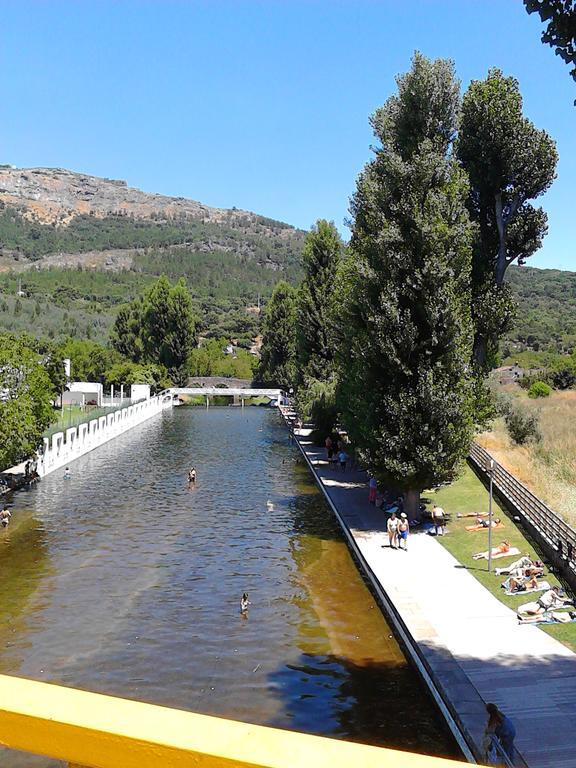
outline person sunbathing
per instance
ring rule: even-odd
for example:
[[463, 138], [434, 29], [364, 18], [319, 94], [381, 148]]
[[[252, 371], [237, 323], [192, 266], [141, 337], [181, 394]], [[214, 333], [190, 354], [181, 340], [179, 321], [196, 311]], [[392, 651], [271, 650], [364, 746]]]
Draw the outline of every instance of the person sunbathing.
[[477, 513], [472, 512], [468, 513], [462, 513], [458, 512], [456, 516], [458, 517], [456, 518], [475, 518], [475, 519], [487, 517], [489, 516], [489, 512]]
[[543, 622], [549, 622], [568, 623], [576, 621], [576, 611], [548, 611], [537, 615], [518, 615], [517, 617], [520, 624], [535, 624]]
[[486, 520], [482, 520], [481, 518], [477, 518], [476, 525], [466, 526], [466, 530], [469, 532], [479, 531], [490, 527], [494, 528], [501, 527], [501, 518], [496, 518], [490, 522]]
[[517, 614], [540, 615], [548, 611], [557, 609], [568, 605], [572, 605], [572, 601], [565, 596], [559, 587], [553, 587], [546, 592], [536, 601], [524, 604], [518, 607]]
[[516, 578], [511, 576], [501, 585], [507, 592], [524, 592], [538, 589], [539, 585], [537, 578], [534, 576], [527, 579], [521, 578]]
[[510, 564], [501, 568], [496, 568], [495, 571], [496, 575], [510, 575], [514, 576], [525, 575], [533, 575], [524, 572], [530, 569], [539, 569], [542, 573], [535, 573], [535, 575], [543, 575], [544, 566], [542, 562], [537, 560], [534, 560], [527, 554]]
[[497, 546], [492, 548], [491, 552], [489, 551], [480, 552], [473, 555], [473, 560], [484, 559], [489, 559], [490, 554], [494, 557], [503, 555], [510, 551], [510, 545], [508, 541], [503, 541]]

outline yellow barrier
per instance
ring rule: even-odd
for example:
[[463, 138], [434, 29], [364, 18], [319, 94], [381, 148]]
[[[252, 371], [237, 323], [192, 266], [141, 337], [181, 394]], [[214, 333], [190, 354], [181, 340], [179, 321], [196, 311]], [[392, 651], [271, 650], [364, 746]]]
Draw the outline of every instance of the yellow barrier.
[[454, 768], [463, 763], [249, 724], [76, 690], [55, 685], [0, 675], [0, 745], [93, 768], [308, 768]]

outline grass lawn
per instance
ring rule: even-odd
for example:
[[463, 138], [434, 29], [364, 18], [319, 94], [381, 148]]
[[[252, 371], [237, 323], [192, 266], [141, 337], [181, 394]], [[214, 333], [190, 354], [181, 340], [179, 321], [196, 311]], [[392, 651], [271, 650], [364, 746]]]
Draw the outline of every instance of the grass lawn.
[[[537, 598], [540, 593], [522, 594], [507, 597], [500, 585], [507, 577], [488, 572], [488, 562], [484, 560], [476, 561], [472, 559], [473, 553], [488, 550], [488, 531], [469, 532], [465, 530], [465, 526], [474, 524], [474, 518], [457, 518], [457, 514], [488, 512], [489, 493], [468, 465], [465, 470], [461, 477], [450, 485], [424, 494], [434, 503], [438, 503], [445, 511], [448, 517], [448, 533], [437, 540], [461, 563], [494, 595], [503, 603], [513, 609], [522, 604]], [[503, 539], [521, 551], [519, 556], [493, 560], [493, 568], [502, 567], [524, 554], [528, 554], [537, 559], [545, 560], [494, 498], [493, 505], [493, 517], [502, 519], [504, 527], [492, 531], [492, 546], [497, 546]], [[576, 623], [565, 625], [540, 625], [540, 628], [576, 652]], [[547, 570], [545, 578], [552, 586], [560, 583], [554, 575]]]

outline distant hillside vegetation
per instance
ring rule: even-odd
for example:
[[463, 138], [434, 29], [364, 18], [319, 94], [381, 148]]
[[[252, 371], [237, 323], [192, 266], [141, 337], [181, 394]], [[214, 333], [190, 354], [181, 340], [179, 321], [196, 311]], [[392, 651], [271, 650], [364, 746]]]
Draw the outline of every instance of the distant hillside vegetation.
[[17, 169], [3, 166], [0, 170], [0, 327], [54, 337], [73, 335], [105, 338], [119, 305], [132, 299], [153, 278], [164, 273], [172, 279], [184, 278], [206, 321], [208, 334], [236, 336], [246, 341], [258, 332], [258, 316], [252, 307], [267, 296], [280, 278], [297, 283], [300, 271], [300, 256], [305, 233], [287, 224], [243, 210], [212, 208], [192, 200], [149, 193], [128, 187], [125, 182], [88, 176], [60, 169]]
[[507, 275], [519, 305], [515, 327], [508, 335], [503, 345], [504, 358], [516, 351], [528, 350], [570, 353], [576, 348], [576, 273], [567, 271], [540, 269], [528, 267], [510, 267]]

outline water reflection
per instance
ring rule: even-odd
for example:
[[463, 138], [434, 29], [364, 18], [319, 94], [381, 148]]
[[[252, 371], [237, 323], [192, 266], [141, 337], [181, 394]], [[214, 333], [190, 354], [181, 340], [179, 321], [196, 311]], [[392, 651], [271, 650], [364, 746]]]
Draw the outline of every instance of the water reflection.
[[[0, 654], [3, 671], [192, 710], [424, 751], [454, 754], [454, 748], [354, 565], [333, 518], [274, 412], [264, 409], [180, 409], [154, 419], [73, 464], [69, 482], [56, 473], [16, 501], [13, 520], [30, 518], [35, 537], [15, 539], [13, 574], [21, 560], [36, 568], [30, 579], [13, 577], [12, 646]], [[238, 599], [247, 590], [252, 602], [247, 620], [240, 616]], [[198, 471], [197, 487], [191, 491], [184, 477], [193, 463]], [[2, 762], [11, 768], [19, 764], [15, 759]]]

